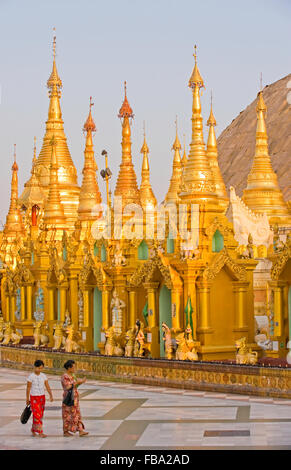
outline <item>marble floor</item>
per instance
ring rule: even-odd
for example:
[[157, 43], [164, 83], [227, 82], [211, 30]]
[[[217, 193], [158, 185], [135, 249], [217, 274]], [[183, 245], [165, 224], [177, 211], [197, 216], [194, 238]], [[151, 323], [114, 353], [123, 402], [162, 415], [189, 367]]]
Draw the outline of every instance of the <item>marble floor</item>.
[[189, 391], [88, 380], [80, 389], [82, 417], [89, 435], [80, 439], [78, 435], [65, 439], [62, 434], [61, 404], [62, 396], [60, 377], [48, 375], [50, 385], [53, 391], [54, 403], [47, 401], [44, 418], [44, 431], [49, 436], [45, 439], [33, 438], [30, 433], [31, 420], [25, 425], [21, 424], [19, 418], [25, 404], [25, 393], [27, 372], [0, 368], [0, 449], [5, 450], [32, 449], [117, 450], [212, 449], [291, 449], [291, 400], [254, 397], [195, 391]]

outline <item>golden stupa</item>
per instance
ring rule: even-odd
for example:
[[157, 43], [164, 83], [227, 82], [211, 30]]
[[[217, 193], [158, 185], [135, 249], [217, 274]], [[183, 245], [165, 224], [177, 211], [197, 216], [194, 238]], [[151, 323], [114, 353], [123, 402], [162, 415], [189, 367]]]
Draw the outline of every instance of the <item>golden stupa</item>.
[[64, 207], [64, 214], [69, 228], [73, 229], [74, 223], [77, 219], [77, 214], [79, 198], [79, 188], [77, 178], [77, 172], [73, 162], [68, 148], [67, 141], [64, 130], [60, 101], [62, 85], [62, 82], [58, 74], [56, 63], [56, 37], [54, 37], [53, 46], [53, 66], [51, 74], [47, 82], [49, 93], [50, 102], [49, 103], [48, 118], [46, 122], [46, 131], [43, 140], [43, 144], [35, 165], [35, 173], [40, 183], [41, 188], [47, 198], [48, 195], [50, 183], [50, 168], [52, 155], [51, 140], [53, 137], [55, 141], [55, 151], [58, 185], [61, 203]]
[[289, 225], [291, 222], [290, 214], [286, 202], [284, 201], [282, 192], [279, 186], [277, 176], [272, 167], [271, 160], [268, 149], [268, 138], [265, 120], [265, 115], [267, 111], [263, 96], [263, 92], [261, 90], [258, 95], [257, 106], [257, 116], [256, 143], [253, 165], [247, 179], [247, 186], [243, 193], [243, 200], [247, 206], [255, 212], [260, 213], [266, 213], [271, 224], [285, 225]]

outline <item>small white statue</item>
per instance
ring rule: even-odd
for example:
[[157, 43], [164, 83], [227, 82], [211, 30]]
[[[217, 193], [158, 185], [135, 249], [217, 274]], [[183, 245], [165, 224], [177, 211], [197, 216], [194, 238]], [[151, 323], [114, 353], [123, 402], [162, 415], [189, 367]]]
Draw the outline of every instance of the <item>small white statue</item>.
[[187, 240], [182, 243], [181, 244], [181, 252], [182, 250], [181, 258], [185, 260], [186, 259], [190, 259], [197, 258], [199, 255], [199, 251], [197, 247], [195, 245], [191, 238], [191, 234], [189, 231], [187, 234]]
[[114, 326], [115, 330], [118, 334], [122, 332], [122, 309], [126, 306], [124, 302], [120, 299], [119, 298], [117, 294], [117, 292], [114, 288], [113, 295], [113, 297], [111, 301], [112, 319], [112, 325]]
[[113, 262], [115, 266], [125, 266], [126, 264], [126, 258], [123, 256], [120, 244], [118, 241], [115, 248], [113, 259]]

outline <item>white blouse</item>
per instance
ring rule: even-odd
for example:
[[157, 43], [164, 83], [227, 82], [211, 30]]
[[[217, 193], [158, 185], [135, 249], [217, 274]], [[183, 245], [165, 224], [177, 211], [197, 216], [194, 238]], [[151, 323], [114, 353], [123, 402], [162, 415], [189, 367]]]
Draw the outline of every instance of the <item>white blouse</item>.
[[45, 374], [41, 373], [37, 376], [34, 372], [27, 378], [27, 382], [31, 382], [32, 384], [30, 394], [32, 396], [36, 396], [45, 395], [45, 381], [47, 381], [47, 377]]

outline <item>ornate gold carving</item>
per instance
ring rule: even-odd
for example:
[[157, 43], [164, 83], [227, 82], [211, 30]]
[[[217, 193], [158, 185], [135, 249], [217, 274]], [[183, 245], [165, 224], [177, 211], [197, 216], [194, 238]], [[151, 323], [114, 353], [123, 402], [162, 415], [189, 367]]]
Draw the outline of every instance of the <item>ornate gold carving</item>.
[[66, 271], [64, 267], [65, 263], [59, 258], [56, 246], [52, 245], [49, 250], [50, 263], [50, 267], [48, 271], [47, 278], [47, 282], [49, 286], [58, 285], [60, 285], [67, 281], [67, 275]]
[[29, 268], [23, 264], [19, 264], [16, 269], [14, 276], [13, 275], [13, 280], [17, 286], [24, 285], [29, 285], [33, 283], [34, 282], [34, 278]]
[[34, 325], [34, 331], [33, 335], [34, 337], [34, 347], [42, 347], [46, 346], [49, 342], [49, 338], [47, 334], [45, 333], [48, 333], [48, 324], [44, 324], [42, 321], [37, 321]]
[[203, 274], [203, 279], [210, 281], [214, 280], [225, 264], [237, 280], [245, 282], [247, 281], [247, 273], [245, 268], [237, 264], [229, 255], [225, 247], [219, 254], [217, 254], [210, 266], [206, 268]]
[[283, 271], [286, 264], [291, 257], [291, 243], [290, 238], [287, 238], [286, 244], [284, 246], [283, 250], [280, 252], [278, 254], [273, 262], [273, 265], [271, 269], [271, 278], [274, 280], [279, 280], [280, 276]]
[[218, 217], [215, 217], [212, 221], [210, 225], [205, 229], [205, 234], [210, 238], [212, 238], [216, 231], [219, 230], [221, 234], [225, 237], [227, 237], [234, 234], [233, 229], [232, 227], [222, 223]]
[[250, 348], [249, 351], [246, 345], [246, 339], [245, 337], [236, 341], [235, 345], [237, 349], [236, 359], [236, 363], [239, 364], [249, 364], [253, 365], [257, 363], [258, 361], [258, 354], [255, 350], [254, 353]]

